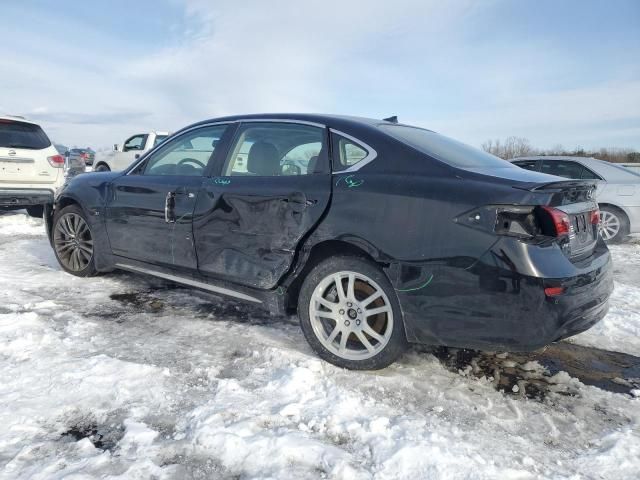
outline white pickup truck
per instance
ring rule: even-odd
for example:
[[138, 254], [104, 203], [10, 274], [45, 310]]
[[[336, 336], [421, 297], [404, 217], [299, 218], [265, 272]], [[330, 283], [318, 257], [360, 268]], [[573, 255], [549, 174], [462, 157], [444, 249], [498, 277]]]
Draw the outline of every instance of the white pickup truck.
[[152, 131], [147, 133], [133, 135], [125, 141], [121, 147], [115, 143], [113, 151], [106, 154], [96, 156], [93, 167], [93, 171], [119, 171], [125, 169], [144, 153], [163, 141], [170, 135], [169, 132]]

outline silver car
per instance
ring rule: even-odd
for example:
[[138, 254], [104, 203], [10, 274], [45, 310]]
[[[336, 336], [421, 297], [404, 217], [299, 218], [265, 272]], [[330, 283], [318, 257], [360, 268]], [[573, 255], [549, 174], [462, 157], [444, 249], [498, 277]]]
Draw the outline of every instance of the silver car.
[[612, 243], [620, 241], [630, 233], [640, 233], [640, 175], [632, 170], [616, 164], [592, 158], [564, 156], [533, 156], [516, 158], [509, 160], [519, 166], [526, 169], [572, 179], [597, 179], [596, 197], [601, 211], [601, 234], [604, 240]]

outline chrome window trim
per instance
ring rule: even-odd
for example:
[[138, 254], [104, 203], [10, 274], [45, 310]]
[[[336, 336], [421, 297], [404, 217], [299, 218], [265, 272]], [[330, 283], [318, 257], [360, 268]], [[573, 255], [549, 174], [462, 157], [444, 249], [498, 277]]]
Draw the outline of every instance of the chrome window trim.
[[162, 142], [156, 145], [151, 149], [142, 155], [137, 163], [134, 164], [124, 175], [130, 175], [140, 164], [146, 160], [146, 158], [155, 153], [155, 150], [164, 145], [167, 140], [171, 141], [176, 138], [194, 130], [206, 127], [218, 125], [225, 125], [229, 124], [238, 123], [235, 121], [223, 121], [219, 122], [213, 122], [205, 124], [198, 125], [176, 133], [176, 136], [170, 135]]
[[122, 269], [154, 276], [187, 285], [199, 288], [213, 292], [256, 303], [263, 303], [262, 301], [252, 296], [226, 288], [216, 286], [188, 278], [178, 276], [126, 264], [116, 263], [115, 266]]
[[241, 119], [237, 122], [244, 123], [262, 123], [260, 122], [269, 123], [287, 123], [307, 125], [316, 127], [321, 128], [326, 128], [326, 125], [314, 122], [302, 120], [290, 119], [277, 119], [269, 118], [265, 119], [259, 118], [252, 118], [248, 119]]
[[332, 167], [332, 173], [340, 174], [358, 171], [359, 169], [368, 164], [377, 158], [377, 153], [375, 149], [366, 143], [360, 140], [359, 139], [341, 131], [331, 128], [330, 127], [330, 132], [341, 136], [363, 147], [367, 151], [367, 155], [360, 161], [348, 168], [344, 170], [336, 171], [333, 170], [333, 164]]
[[[326, 125], [303, 120], [287, 119], [276, 119], [270, 118], [264, 119], [252, 118], [250, 119], [242, 119], [214, 122], [194, 126], [178, 133], [180, 136], [196, 129], [212, 126], [239, 123], [258, 123], [262, 122], [267, 123], [287, 123], [307, 125], [325, 129]], [[172, 136], [169, 136], [165, 141], [157, 145], [140, 157], [139, 161], [132, 166], [126, 173], [125, 175], [129, 175], [133, 171], [143, 162], [145, 161], [147, 157], [153, 154], [157, 148], [164, 144], [168, 139], [173, 140]]]

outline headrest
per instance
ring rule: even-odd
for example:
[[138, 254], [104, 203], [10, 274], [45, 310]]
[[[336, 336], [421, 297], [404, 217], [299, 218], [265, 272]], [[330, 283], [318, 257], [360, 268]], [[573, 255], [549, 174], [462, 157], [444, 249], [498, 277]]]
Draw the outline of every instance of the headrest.
[[256, 142], [251, 147], [248, 154], [247, 167], [247, 171], [256, 175], [265, 176], [277, 176], [281, 174], [280, 165], [280, 156], [276, 147], [272, 144], [268, 142]]

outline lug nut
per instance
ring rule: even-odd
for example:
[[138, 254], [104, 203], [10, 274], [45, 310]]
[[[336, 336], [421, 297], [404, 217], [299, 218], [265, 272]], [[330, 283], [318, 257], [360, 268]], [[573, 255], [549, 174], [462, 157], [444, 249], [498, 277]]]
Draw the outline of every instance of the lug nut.
[[363, 311], [359, 308], [358, 307], [357, 311], [360, 315], [362, 312]]
[[362, 322], [358, 319], [357, 321], [356, 319], [356, 325], [358, 325], [358, 327], [361, 323]]
[[352, 307], [352, 303], [350, 302], [348, 302], [347, 305], [348, 307]]
[[344, 309], [340, 309], [339, 312], [340, 315], [344, 315], [345, 311]]
[[344, 325], [348, 327], [349, 325], [350, 327], [350, 322], [349, 320], [345, 320]]

